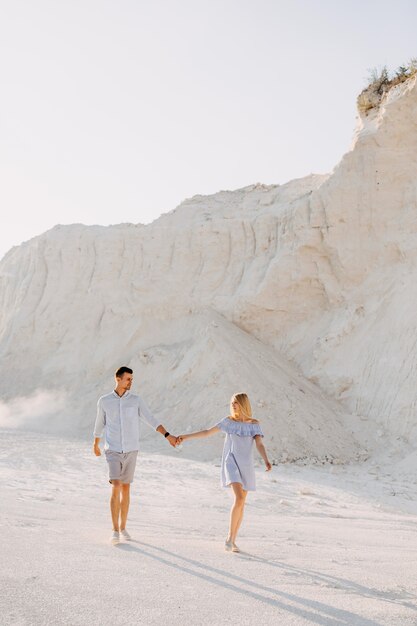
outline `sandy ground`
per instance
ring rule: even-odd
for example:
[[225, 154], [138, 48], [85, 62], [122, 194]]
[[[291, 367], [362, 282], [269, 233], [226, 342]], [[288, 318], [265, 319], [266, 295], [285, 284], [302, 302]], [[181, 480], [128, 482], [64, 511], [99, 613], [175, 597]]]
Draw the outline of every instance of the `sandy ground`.
[[237, 555], [223, 552], [231, 495], [219, 487], [219, 468], [212, 464], [153, 454], [140, 454], [132, 491], [129, 529], [135, 540], [112, 548], [108, 542], [110, 531], [105, 457], [94, 458], [87, 443], [7, 430], [0, 433], [1, 507], [1, 583], [0, 606], [1, 624], [143, 625], [181, 624], [257, 624], [345, 626], [417, 625], [417, 510], [414, 498], [416, 482], [393, 483], [388, 474], [367, 470], [366, 466], [311, 468], [289, 465], [275, 466], [270, 474], [257, 469], [258, 491], [250, 495], [238, 543], [243, 551]]

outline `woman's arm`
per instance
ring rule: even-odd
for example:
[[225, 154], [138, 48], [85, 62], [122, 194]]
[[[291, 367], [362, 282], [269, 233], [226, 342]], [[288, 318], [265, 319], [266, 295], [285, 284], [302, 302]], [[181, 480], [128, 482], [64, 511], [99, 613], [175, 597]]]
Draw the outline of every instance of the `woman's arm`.
[[184, 441], [188, 439], [203, 438], [214, 434], [220, 431], [220, 428], [217, 426], [212, 427], [212, 428], [200, 431], [195, 431], [197, 432], [181, 435], [179, 436], [180, 442]]
[[255, 438], [256, 446], [258, 451], [262, 457], [264, 461], [266, 467], [266, 471], [270, 471], [272, 467], [272, 466], [267, 456], [266, 450], [262, 441], [262, 439], [261, 435], [256, 435]]

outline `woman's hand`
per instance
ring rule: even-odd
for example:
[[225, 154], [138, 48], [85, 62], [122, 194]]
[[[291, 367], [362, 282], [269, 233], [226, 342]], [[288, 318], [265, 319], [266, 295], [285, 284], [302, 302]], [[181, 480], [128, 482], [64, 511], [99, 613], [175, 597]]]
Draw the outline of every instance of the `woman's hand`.
[[187, 436], [185, 435], [180, 435], [177, 437], [178, 445], [182, 444], [183, 441], [187, 439]]
[[272, 469], [272, 465], [269, 460], [266, 460], [265, 462], [266, 470], [264, 471], [270, 471]]

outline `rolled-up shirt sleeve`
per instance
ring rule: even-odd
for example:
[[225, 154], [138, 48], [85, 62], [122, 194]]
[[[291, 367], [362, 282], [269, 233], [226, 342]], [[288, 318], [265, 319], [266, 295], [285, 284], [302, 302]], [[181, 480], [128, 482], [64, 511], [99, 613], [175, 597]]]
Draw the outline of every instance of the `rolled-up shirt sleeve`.
[[143, 399], [139, 396], [139, 416], [145, 420], [147, 424], [155, 429], [160, 425], [160, 421], [156, 419]]
[[93, 432], [95, 438], [101, 438], [103, 434], [104, 428], [106, 424], [106, 416], [101, 399], [101, 397], [97, 403], [97, 415], [94, 428], [94, 434]]

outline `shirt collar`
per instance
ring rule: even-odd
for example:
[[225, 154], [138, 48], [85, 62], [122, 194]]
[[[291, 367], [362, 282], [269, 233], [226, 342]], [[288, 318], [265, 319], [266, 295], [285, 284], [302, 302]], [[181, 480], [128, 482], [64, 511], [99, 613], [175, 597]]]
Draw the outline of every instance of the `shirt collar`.
[[114, 396], [120, 399], [123, 398], [127, 397], [130, 393], [130, 391], [128, 390], [121, 396], [120, 397], [114, 389], [113, 392], [112, 392]]

